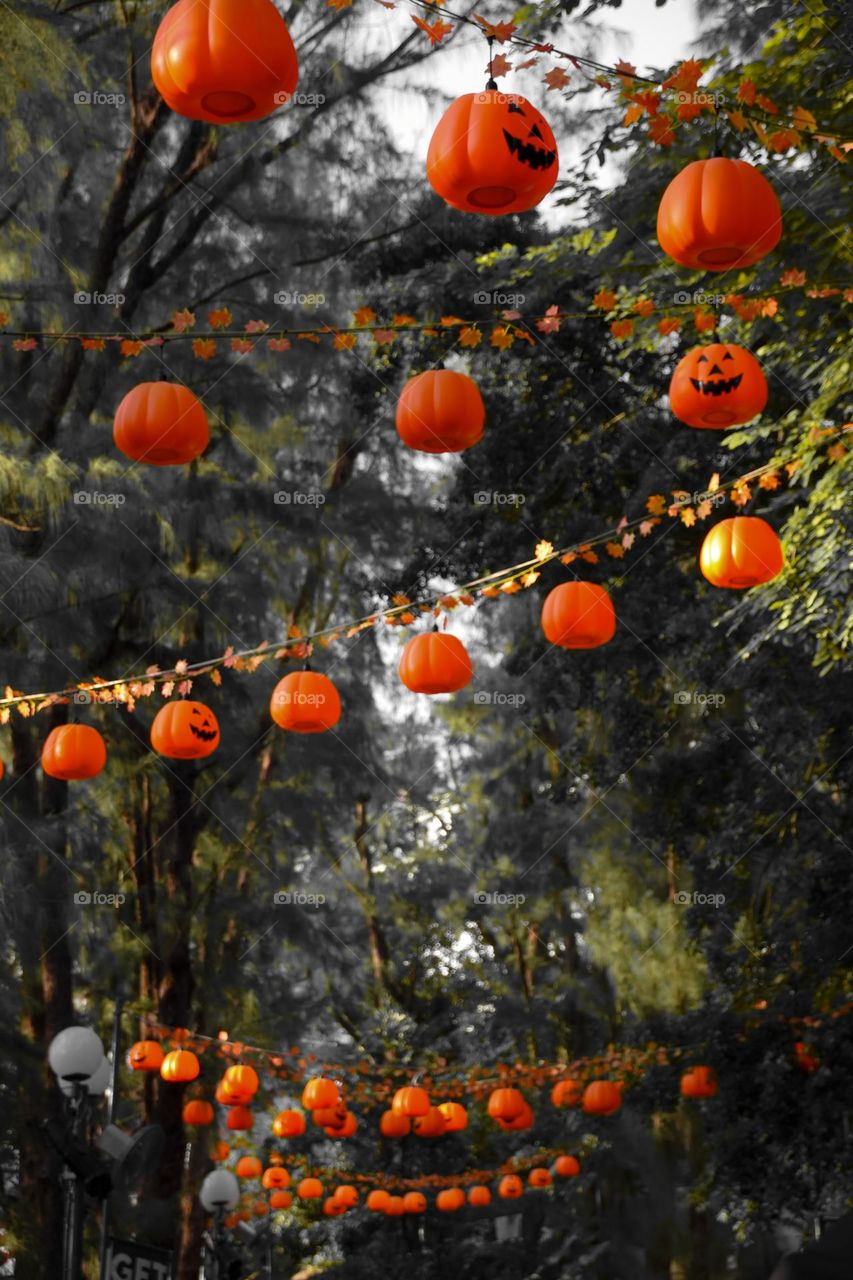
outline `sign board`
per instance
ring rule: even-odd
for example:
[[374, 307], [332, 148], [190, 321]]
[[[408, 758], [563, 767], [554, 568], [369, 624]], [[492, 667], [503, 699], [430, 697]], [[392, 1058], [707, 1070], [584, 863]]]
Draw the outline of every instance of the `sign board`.
[[172, 1253], [141, 1243], [109, 1239], [106, 1259], [106, 1269], [100, 1280], [172, 1280]]

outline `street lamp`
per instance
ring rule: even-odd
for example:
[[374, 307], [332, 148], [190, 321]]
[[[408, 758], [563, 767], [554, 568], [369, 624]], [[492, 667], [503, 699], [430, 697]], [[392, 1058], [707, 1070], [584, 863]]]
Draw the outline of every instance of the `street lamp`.
[[103, 1045], [96, 1033], [89, 1028], [80, 1026], [71, 1026], [60, 1032], [51, 1042], [48, 1052], [48, 1062], [55, 1075], [62, 1081], [77, 1082], [88, 1080], [97, 1071], [105, 1057]]

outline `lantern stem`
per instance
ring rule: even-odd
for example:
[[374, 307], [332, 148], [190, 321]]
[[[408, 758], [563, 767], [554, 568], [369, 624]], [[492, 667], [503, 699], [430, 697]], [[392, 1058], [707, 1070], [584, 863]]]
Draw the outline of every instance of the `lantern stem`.
[[494, 37], [488, 36], [489, 59], [488, 66], [489, 77], [486, 84], [486, 91], [497, 90], [498, 86], [492, 74], [493, 50]]

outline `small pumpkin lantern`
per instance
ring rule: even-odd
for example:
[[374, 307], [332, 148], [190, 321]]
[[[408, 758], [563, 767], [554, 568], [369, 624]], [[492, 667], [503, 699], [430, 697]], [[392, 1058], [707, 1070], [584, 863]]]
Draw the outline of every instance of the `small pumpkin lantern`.
[[673, 178], [663, 194], [657, 214], [657, 235], [662, 250], [681, 265], [697, 270], [726, 271], [754, 264], [771, 252], [780, 239], [782, 228], [781, 209], [773, 188], [756, 167], [743, 160], [714, 157], [691, 162]]
[[496, 1122], [501, 1129], [505, 1131], [523, 1131], [532, 1128], [535, 1118], [532, 1109], [525, 1099], [524, 1110], [512, 1120], [508, 1121], [496, 1116]]
[[749, 422], [764, 409], [768, 396], [767, 383], [759, 362], [746, 348], [734, 344], [714, 343], [692, 349], [678, 362], [670, 382], [669, 397], [671, 412], [688, 426], [699, 429], [724, 429]]
[[312, 1111], [312, 1123], [318, 1127], [334, 1127], [344, 1124], [348, 1113], [346, 1104], [340, 1099], [334, 1106], [319, 1108]]
[[614, 1113], [620, 1109], [622, 1101], [621, 1089], [618, 1083], [611, 1081], [602, 1080], [592, 1082], [586, 1086], [583, 1096], [583, 1111], [588, 1114], [609, 1115]]
[[67, 724], [58, 726], [51, 730], [43, 745], [41, 756], [42, 767], [45, 774], [62, 781], [74, 781], [92, 778], [103, 770], [107, 757], [106, 746], [102, 735], [93, 727], [80, 724]]
[[443, 1136], [446, 1131], [446, 1125], [444, 1117], [438, 1107], [431, 1107], [425, 1115], [415, 1116], [412, 1123], [414, 1133], [420, 1138], [431, 1138]]
[[546, 1188], [551, 1186], [553, 1181], [551, 1173], [548, 1169], [541, 1167], [537, 1167], [530, 1170], [528, 1177], [528, 1185], [533, 1188], [538, 1189]]
[[355, 1116], [352, 1112], [347, 1112], [345, 1117], [341, 1124], [326, 1126], [324, 1131], [329, 1138], [344, 1139], [354, 1136], [357, 1130], [357, 1120]]
[[468, 1116], [465, 1107], [458, 1103], [450, 1101], [439, 1104], [439, 1111], [444, 1119], [446, 1132], [459, 1132], [467, 1128]]
[[300, 1199], [306, 1200], [323, 1198], [323, 1189], [322, 1184], [319, 1179], [312, 1177], [308, 1177], [301, 1180], [297, 1188], [297, 1194]]
[[523, 1193], [523, 1185], [520, 1177], [511, 1174], [502, 1177], [498, 1189], [498, 1193], [501, 1198], [508, 1199], [513, 1199], [520, 1198]]
[[399, 1138], [407, 1136], [411, 1130], [411, 1119], [405, 1115], [398, 1115], [392, 1110], [388, 1110], [381, 1115], [379, 1125], [382, 1136], [390, 1138]]
[[492, 1198], [490, 1189], [486, 1186], [482, 1185], [472, 1185], [468, 1192], [468, 1203], [475, 1207], [484, 1207], [490, 1204]]
[[114, 418], [113, 437], [117, 448], [130, 460], [156, 466], [185, 465], [203, 453], [209, 442], [208, 419], [201, 402], [187, 387], [167, 381], [139, 383], [121, 401]]
[[255, 1156], [244, 1156], [239, 1158], [235, 1167], [235, 1173], [238, 1178], [249, 1179], [259, 1178], [262, 1174], [262, 1164], [260, 1159]]
[[264, 1171], [262, 1179], [262, 1186], [268, 1190], [273, 1190], [286, 1189], [290, 1184], [290, 1174], [285, 1168], [279, 1165], [271, 1165]]
[[403, 1196], [397, 1195], [390, 1195], [384, 1211], [388, 1217], [400, 1217], [405, 1213], [404, 1200]]
[[554, 1168], [555, 1174], [560, 1177], [574, 1177], [579, 1175], [581, 1167], [578, 1161], [574, 1156], [568, 1155], [562, 1155], [557, 1158]]
[[412, 691], [431, 695], [455, 692], [465, 687], [472, 679], [472, 668], [470, 658], [464, 645], [456, 636], [436, 630], [415, 636], [408, 640], [403, 650], [399, 665], [399, 676], [404, 685]]
[[174, 759], [200, 759], [211, 755], [220, 745], [220, 731], [216, 716], [205, 704], [188, 699], [180, 699], [167, 703], [159, 710], [151, 726], [150, 737], [152, 747], [159, 755]]
[[426, 1198], [422, 1193], [415, 1191], [410, 1191], [403, 1196], [403, 1200], [404, 1212], [408, 1214], [421, 1214], [426, 1211], [427, 1203]]
[[212, 1148], [210, 1154], [212, 1160], [217, 1163], [221, 1163], [228, 1158], [230, 1151], [229, 1145], [225, 1142], [220, 1140], [215, 1143]]
[[179, 0], [164, 16], [155, 35], [151, 59], [152, 78], [158, 90], [171, 109], [186, 118], [217, 124], [252, 121], [268, 116], [291, 97], [298, 81], [298, 60], [288, 28], [271, 0]]
[[396, 409], [396, 429], [404, 444], [413, 450], [433, 454], [459, 453], [479, 442], [483, 435], [485, 420], [485, 408], [477, 384], [467, 375], [454, 370], [438, 369], [423, 372], [410, 378], [403, 388]]
[[236, 1105], [229, 1108], [226, 1124], [228, 1129], [232, 1131], [249, 1131], [253, 1125], [253, 1114], [249, 1107], [242, 1105]]
[[254, 1096], [259, 1087], [259, 1078], [257, 1072], [250, 1066], [240, 1064], [229, 1067], [224, 1074], [224, 1081], [234, 1102], [241, 1104], [248, 1104]]
[[293, 1198], [291, 1194], [287, 1191], [278, 1190], [280, 1191], [274, 1191], [270, 1197], [269, 1203], [272, 1210], [283, 1210], [291, 1207]]
[[572, 1108], [580, 1105], [583, 1092], [583, 1084], [575, 1079], [565, 1079], [557, 1082], [553, 1087], [551, 1094], [551, 1101], [553, 1106], [559, 1109]]
[[172, 1050], [165, 1055], [160, 1068], [161, 1077], [166, 1081], [175, 1082], [191, 1082], [199, 1076], [200, 1066], [197, 1056], [191, 1050]]
[[368, 1195], [366, 1205], [367, 1210], [373, 1212], [383, 1212], [386, 1210], [388, 1201], [390, 1198], [389, 1193], [383, 1189], [374, 1189]]
[[820, 1065], [820, 1059], [816, 1057], [810, 1047], [804, 1042], [796, 1042], [794, 1045], [795, 1058], [796, 1064], [800, 1070], [807, 1074], [813, 1073], [819, 1069]]
[[436, 1201], [436, 1208], [442, 1212], [453, 1212], [457, 1211], [465, 1205], [465, 1192], [460, 1188], [448, 1188], [439, 1192]]
[[734, 589], [746, 589], [772, 581], [784, 568], [784, 555], [781, 543], [773, 528], [761, 517], [739, 516], [721, 521], [708, 531], [702, 545], [699, 564], [702, 573], [713, 586]]
[[212, 1104], [205, 1100], [196, 1099], [188, 1101], [184, 1106], [182, 1113], [182, 1120], [185, 1125], [192, 1126], [207, 1126], [213, 1123], [214, 1117], [214, 1110]]
[[490, 88], [483, 92], [463, 95], [452, 103], [439, 122], [430, 141], [427, 158], [427, 177], [432, 187], [451, 207], [465, 211], [491, 215], [522, 212], [536, 206], [553, 187], [559, 170], [557, 146], [552, 130], [542, 114], [524, 97]]
[[308, 1080], [303, 1089], [301, 1100], [303, 1108], [311, 1112], [327, 1108], [333, 1108], [341, 1102], [339, 1089], [335, 1081], [325, 1077], [315, 1077]]
[[143, 1040], [133, 1044], [128, 1053], [127, 1061], [131, 1069], [135, 1071], [160, 1071], [165, 1055], [162, 1047], [158, 1041], [150, 1040]]
[[336, 1187], [334, 1197], [348, 1209], [355, 1207], [358, 1203], [359, 1199], [359, 1194], [357, 1190], [354, 1186], [347, 1184], [343, 1184]]
[[541, 623], [544, 634], [550, 643], [569, 649], [591, 649], [608, 643], [615, 633], [616, 621], [614, 609], [607, 589], [597, 584], [584, 581], [572, 581], [560, 584], [550, 591], [542, 608]]
[[522, 1093], [517, 1088], [500, 1088], [492, 1091], [488, 1100], [487, 1109], [490, 1117], [508, 1122], [513, 1121], [524, 1114], [525, 1108], [528, 1105]]
[[696, 1066], [687, 1070], [681, 1078], [680, 1089], [683, 1096], [687, 1098], [714, 1098], [718, 1092], [718, 1084], [712, 1068], [705, 1066]]
[[431, 1106], [429, 1096], [426, 1090], [417, 1086], [407, 1086], [396, 1090], [392, 1103], [392, 1111], [399, 1116], [417, 1117], [424, 1116], [430, 1111]]
[[324, 1201], [323, 1211], [325, 1216], [330, 1217], [338, 1217], [347, 1212], [347, 1206], [334, 1196], [329, 1196]]
[[327, 731], [335, 727], [340, 719], [341, 713], [340, 697], [334, 684], [329, 678], [321, 673], [306, 670], [299, 672], [292, 672], [279, 681], [273, 692], [270, 704], [270, 712], [273, 720], [282, 729], [300, 733], [315, 733]]
[[269, 1214], [269, 1207], [266, 1200], [258, 1200], [253, 1206], [253, 1212], [256, 1217], [263, 1217]]
[[306, 1123], [304, 1114], [291, 1108], [278, 1113], [273, 1121], [273, 1131], [276, 1136], [282, 1138], [298, 1137], [305, 1133]]

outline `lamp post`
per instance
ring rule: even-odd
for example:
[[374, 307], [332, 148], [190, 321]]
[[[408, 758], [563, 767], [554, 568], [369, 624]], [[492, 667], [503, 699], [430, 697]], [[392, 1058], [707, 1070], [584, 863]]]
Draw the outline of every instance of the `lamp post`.
[[205, 1177], [200, 1188], [199, 1198], [203, 1208], [213, 1215], [212, 1247], [206, 1251], [210, 1262], [206, 1258], [203, 1272], [204, 1280], [220, 1280], [219, 1254], [224, 1238], [223, 1220], [226, 1210], [233, 1210], [239, 1202], [240, 1189], [237, 1177], [228, 1170], [214, 1170]]

